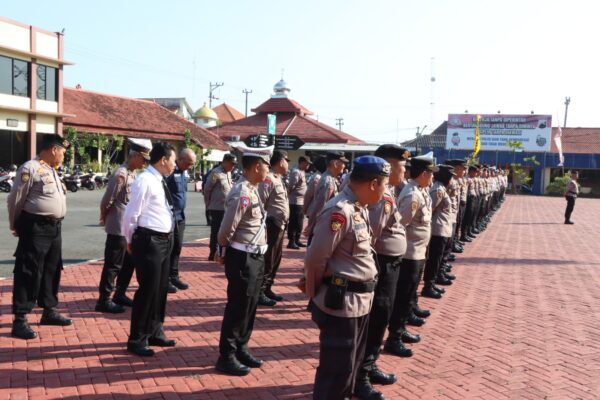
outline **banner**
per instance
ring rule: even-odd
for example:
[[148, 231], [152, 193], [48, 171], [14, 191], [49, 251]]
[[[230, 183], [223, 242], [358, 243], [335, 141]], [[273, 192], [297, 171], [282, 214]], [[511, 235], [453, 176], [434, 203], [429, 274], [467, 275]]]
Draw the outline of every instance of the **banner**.
[[474, 145], [472, 158], [476, 158], [479, 152], [481, 147], [480, 134], [480, 124], [481, 116], [477, 114], [476, 121], [475, 132]]
[[[552, 115], [518, 115], [491, 114], [480, 116], [479, 129], [480, 151], [513, 151], [507, 145], [507, 141], [520, 141], [523, 146], [523, 151], [530, 152], [549, 152], [551, 148]], [[469, 150], [474, 150], [476, 146], [475, 141], [477, 120], [478, 114], [449, 114], [447, 130], [446, 149]]]

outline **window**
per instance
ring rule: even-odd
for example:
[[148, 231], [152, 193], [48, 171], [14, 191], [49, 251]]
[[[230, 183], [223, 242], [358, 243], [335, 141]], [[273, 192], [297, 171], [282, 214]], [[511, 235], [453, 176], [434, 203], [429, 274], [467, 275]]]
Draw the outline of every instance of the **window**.
[[56, 85], [57, 69], [55, 68], [43, 65], [38, 65], [36, 69], [37, 77], [37, 87], [36, 94], [38, 99], [52, 101], [56, 101]]
[[0, 93], [19, 96], [28, 97], [29, 95], [29, 62], [2, 56], [0, 56]]

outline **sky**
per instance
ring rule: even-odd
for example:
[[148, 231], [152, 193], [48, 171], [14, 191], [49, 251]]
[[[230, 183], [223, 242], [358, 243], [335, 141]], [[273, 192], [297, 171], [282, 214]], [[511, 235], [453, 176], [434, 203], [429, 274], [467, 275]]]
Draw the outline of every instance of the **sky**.
[[446, 120], [449, 113], [496, 114], [552, 114], [554, 126], [564, 121], [565, 97], [570, 97], [567, 127], [600, 127], [599, 103], [600, 83], [600, 54], [598, 50], [600, 3], [596, 1], [518, 0], [491, 1], [479, 0], [375, 0], [367, 1], [341, 0], [288, 0], [218, 1], [189, 0], [15, 1], [2, 0], [1, 16], [52, 31], [65, 30], [65, 58], [76, 65], [65, 67], [65, 86], [81, 85], [84, 89], [130, 97], [185, 97], [195, 111], [208, 99], [209, 82], [222, 82], [212, 106], [225, 102], [244, 113], [245, 101], [244, 89], [253, 90], [248, 99], [249, 110], [270, 98], [273, 86], [282, 76], [292, 90], [289, 96], [313, 112], [319, 121], [335, 127], [337, 118], [343, 118], [342, 130], [364, 140], [377, 143], [393, 143], [413, 138], [419, 128], [427, 133]]

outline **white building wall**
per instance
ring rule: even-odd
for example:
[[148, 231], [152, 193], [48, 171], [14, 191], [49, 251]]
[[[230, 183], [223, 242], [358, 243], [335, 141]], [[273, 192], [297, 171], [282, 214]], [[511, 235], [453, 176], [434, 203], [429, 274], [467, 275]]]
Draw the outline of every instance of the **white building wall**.
[[22, 51], [26, 52], [30, 52], [30, 32], [28, 28], [23, 27], [8, 23], [8, 22], [0, 20], [0, 45]]
[[35, 32], [36, 42], [36, 52], [37, 54], [51, 58], [57, 59], [59, 58], [58, 47], [58, 37], [55, 35], [52, 36], [48, 34], [41, 32]]
[[45, 133], [52, 134], [56, 133], [56, 118], [51, 116], [42, 115], [38, 115], [36, 119], [36, 125], [38, 133]]
[[[0, 110], [0, 130], [8, 130], [25, 132], [28, 131], [28, 125], [29, 121], [28, 114], [23, 112], [15, 112], [4, 110]], [[17, 127], [9, 127], [7, 119], [17, 119], [18, 123]]]

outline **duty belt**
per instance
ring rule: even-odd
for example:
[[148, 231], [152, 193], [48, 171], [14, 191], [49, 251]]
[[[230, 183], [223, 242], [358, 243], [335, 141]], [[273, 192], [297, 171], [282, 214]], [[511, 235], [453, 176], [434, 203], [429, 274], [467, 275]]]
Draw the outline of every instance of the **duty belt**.
[[147, 235], [155, 236], [167, 240], [171, 238], [172, 234], [172, 232], [166, 233], [156, 231], [148, 228], [143, 227], [139, 227], [135, 230], [139, 233]]
[[42, 222], [54, 224], [57, 224], [63, 220], [63, 218], [56, 218], [48, 216], [44, 216], [30, 213], [25, 211], [21, 211], [21, 216], [37, 222]]
[[233, 241], [228, 245], [231, 247], [238, 250], [253, 254], [265, 254], [268, 248], [268, 245], [245, 244], [243, 243]]
[[345, 286], [347, 291], [357, 293], [370, 293], [374, 291], [377, 283], [377, 280], [370, 281], [366, 282], [360, 282], [350, 281], [345, 278], [341, 278], [340, 276], [329, 276], [323, 278], [323, 283], [327, 285]]

